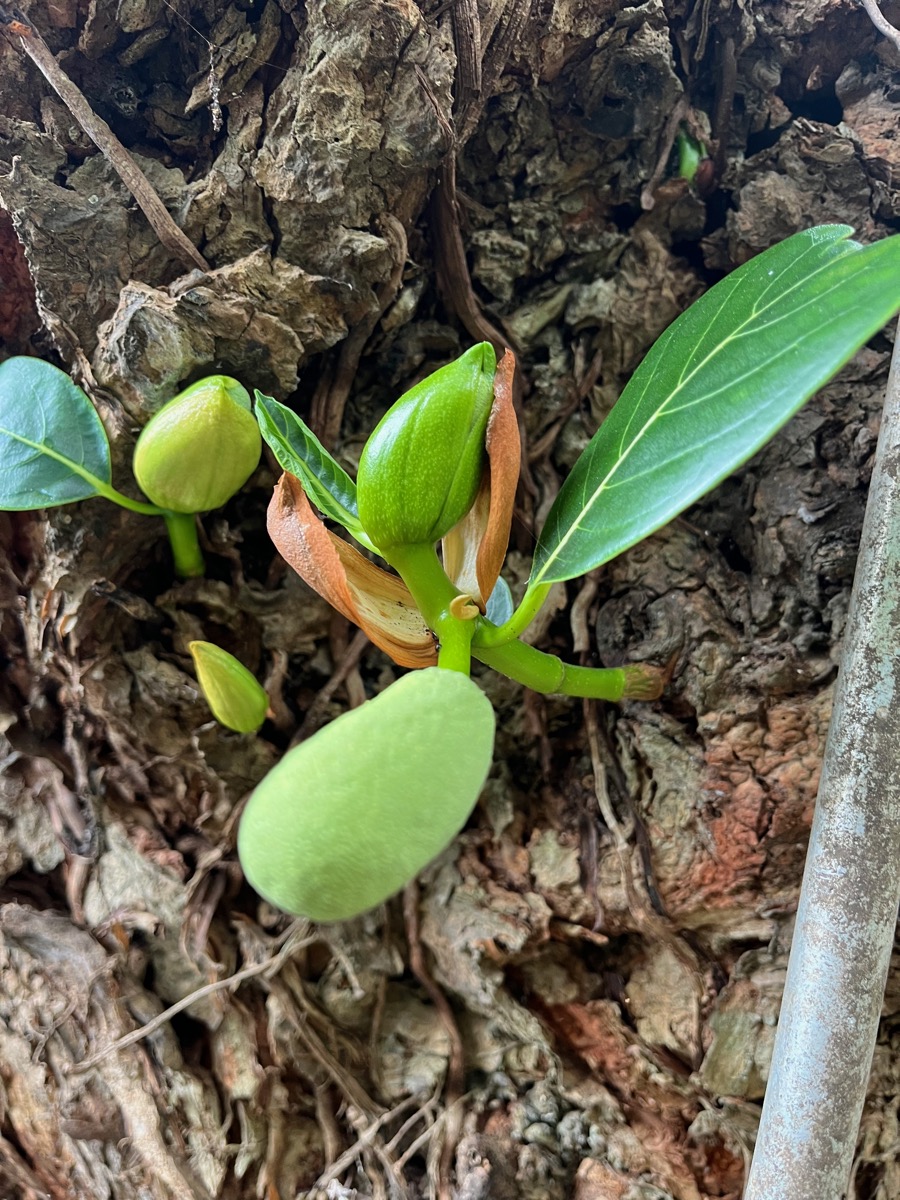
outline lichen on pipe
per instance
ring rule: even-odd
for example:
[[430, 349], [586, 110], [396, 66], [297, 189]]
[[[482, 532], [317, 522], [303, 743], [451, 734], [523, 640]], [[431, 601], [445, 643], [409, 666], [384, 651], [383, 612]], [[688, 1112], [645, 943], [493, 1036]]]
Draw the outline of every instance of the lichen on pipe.
[[900, 353], [895, 344], [831, 719], [767, 1093], [744, 1200], [837, 1200], [847, 1193], [877, 1034], [900, 897], [900, 478]]

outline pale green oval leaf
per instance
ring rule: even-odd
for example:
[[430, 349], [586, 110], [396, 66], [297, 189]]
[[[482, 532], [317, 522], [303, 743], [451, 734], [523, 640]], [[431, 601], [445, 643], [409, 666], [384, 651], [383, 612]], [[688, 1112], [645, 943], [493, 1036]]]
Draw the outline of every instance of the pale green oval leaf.
[[326, 516], [336, 521], [349, 531], [360, 543], [371, 549], [375, 549], [359, 522], [355, 483], [297, 414], [282, 404], [256, 390], [255, 395], [255, 412], [262, 436], [269, 446], [282, 469], [298, 478], [311, 502]]
[[266, 899], [286, 911], [318, 921], [341, 921], [367, 910], [401, 889], [452, 840], [472, 812], [490, 767], [495, 729], [494, 709], [477, 684], [460, 673], [433, 667], [407, 674], [374, 699], [341, 716], [288, 753], [257, 787], [245, 807], [238, 834], [238, 854], [248, 882]]
[[58, 506], [93, 497], [109, 489], [111, 478], [110, 452], [106, 432], [90, 400], [65, 373], [40, 359], [14, 356], [0, 365], [0, 509], [22, 511]]
[[799, 233], [744, 264], [708, 291], [660, 336], [564, 483], [549, 514], [538, 543], [531, 576], [531, 588], [581, 576], [656, 531], [745, 462], [900, 308], [900, 237], [892, 237], [865, 248], [847, 238], [852, 230], [846, 226], [823, 226]]

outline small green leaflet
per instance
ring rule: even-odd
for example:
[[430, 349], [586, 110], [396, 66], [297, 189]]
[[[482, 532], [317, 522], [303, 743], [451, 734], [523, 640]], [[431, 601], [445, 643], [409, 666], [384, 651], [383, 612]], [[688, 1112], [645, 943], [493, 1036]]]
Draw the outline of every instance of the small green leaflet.
[[255, 411], [262, 435], [282, 468], [299, 479], [310, 500], [323, 514], [344, 526], [361, 544], [374, 549], [362, 528], [358, 515], [355, 483], [325, 448], [297, 414], [274, 399], [255, 390]]
[[58, 506], [92, 497], [109, 490], [111, 475], [110, 451], [106, 432], [89, 398], [61, 370], [37, 358], [13, 357], [0, 364], [0, 460], [3, 468], [0, 478], [0, 509], [22, 511]]
[[486, 605], [486, 618], [496, 626], [501, 626], [511, 618], [515, 608], [513, 597], [509, 586], [501, 576], [497, 580], [493, 591]]
[[849, 239], [849, 226], [819, 226], [791, 237], [748, 262], [717, 283], [663, 333], [631, 379], [610, 414], [574, 466], [554, 502], [538, 542], [529, 588], [582, 576], [657, 530], [744, 463], [900, 309], [900, 237], [892, 237], [865, 248]]

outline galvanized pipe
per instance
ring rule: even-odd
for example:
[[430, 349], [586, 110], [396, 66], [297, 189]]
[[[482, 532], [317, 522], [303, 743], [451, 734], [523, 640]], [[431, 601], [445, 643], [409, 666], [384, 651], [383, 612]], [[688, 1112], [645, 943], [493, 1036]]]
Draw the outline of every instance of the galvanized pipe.
[[770, 1075], [744, 1200], [840, 1200], [847, 1192], [873, 1054], [900, 899], [900, 359], [898, 331], [870, 488], [834, 703]]

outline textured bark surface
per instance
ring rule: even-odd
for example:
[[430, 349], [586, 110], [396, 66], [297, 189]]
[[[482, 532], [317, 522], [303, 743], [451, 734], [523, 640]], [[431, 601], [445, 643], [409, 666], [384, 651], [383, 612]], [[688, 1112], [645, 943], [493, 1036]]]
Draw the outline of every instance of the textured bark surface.
[[[583, 662], [676, 661], [673, 680], [660, 703], [603, 708], [534, 695], [484, 672], [500, 721], [494, 770], [470, 827], [402, 900], [342, 927], [306, 929], [260, 903], [243, 883], [233, 848], [241, 801], [292, 740], [388, 684], [397, 670], [285, 570], [265, 535], [264, 513], [275, 475], [266, 461], [237, 499], [205, 520], [208, 578], [175, 582], [161, 524], [94, 501], [41, 514], [0, 514], [3, 773], [0, 779], [0, 1192], [13, 1198], [292, 1198], [300, 1194], [682, 1200], [739, 1195], [765, 1083], [887, 369], [889, 340], [879, 336], [753, 462], [680, 520], [583, 582], [560, 588], [534, 635], [542, 647]], [[650, 0], [631, 6], [593, 0], [410, 1], [37, 0], [21, 12], [130, 152], [210, 269], [190, 271], [162, 245], [106, 156], [97, 152], [9, 31], [0, 41], [0, 329], [7, 352], [55, 357], [87, 388], [111, 432], [115, 482], [126, 491], [136, 430], [184, 383], [220, 370], [294, 405], [352, 470], [372, 420], [410, 383], [482, 335], [507, 338], [520, 351], [527, 464], [506, 578], [523, 587], [536, 531], [562, 479], [656, 336], [707, 285], [772, 242], [813, 223], [848, 222], [864, 242], [887, 234], [900, 216], [897, 58], [853, 0]], [[853, 1184], [855, 1200], [898, 1196], [898, 978], [891, 976]], [[228, 734], [211, 722], [189, 667], [191, 638], [223, 644], [268, 683], [274, 716], [257, 737]], [[669, 151], [677, 120], [706, 132], [711, 152], [698, 191], [676, 177]], [[117, 1041], [181, 1001], [181, 1009], [121, 1047]]]

